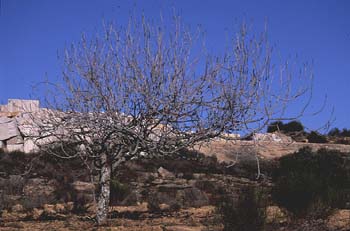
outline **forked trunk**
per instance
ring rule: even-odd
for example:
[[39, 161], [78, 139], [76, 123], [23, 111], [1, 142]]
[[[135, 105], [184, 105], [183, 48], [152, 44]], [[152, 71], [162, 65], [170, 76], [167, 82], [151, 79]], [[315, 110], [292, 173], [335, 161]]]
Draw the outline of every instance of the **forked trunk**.
[[101, 157], [102, 167], [101, 165], [100, 176], [100, 181], [99, 183], [100, 191], [97, 202], [97, 212], [96, 217], [98, 225], [102, 225], [106, 224], [107, 220], [109, 206], [110, 196], [110, 184], [111, 172], [111, 168], [107, 160], [107, 156], [108, 155], [104, 154]]

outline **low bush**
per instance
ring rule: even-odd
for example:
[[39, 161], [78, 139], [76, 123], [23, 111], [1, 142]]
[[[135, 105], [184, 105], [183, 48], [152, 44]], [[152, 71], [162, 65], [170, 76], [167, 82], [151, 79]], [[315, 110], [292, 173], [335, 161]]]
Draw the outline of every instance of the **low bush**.
[[269, 133], [271, 133], [276, 131], [280, 131], [285, 133], [292, 132], [300, 132], [304, 131], [304, 127], [301, 122], [297, 121], [292, 121], [286, 124], [280, 121], [277, 121], [272, 123], [268, 126], [267, 131]]
[[129, 188], [127, 184], [124, 184], [119, 181], [115, 178], [112, 178], [110, 182], [110, 205], [116, 205], [121, 202], [131, 193], [131, 189]]
[[318, 133], [319, 132], [312, 131], [307, 137], [309, 143], [327, 143], [327, 137]]
[[350, 129], [347, 129], [345, 128], [341, 130], [337, 128], [334, 128], [330, 130], [328, 134], [328, 136], [344, 137], [350, 137]]
[[308, 147], [299, 150], [297, 153], [280, 158], [280, 164], [273, 175], [274, 186], [273, 191], [273, 199], [282, 206], [286, 208], [297, 216], [304, 216], [316, 218], [320, 218], [326, 216], [334, 208], [342, 208], [349, 200], [348, 196], [350, 187], [350, 163], [349, 154], [341, 153], [337, 151], [332, 151], [324, 149], [314, 152]]
[[262, 188], [248, 187], [241, 192], [238, 202], [234, 202], [230, 196], [226, 196], [221, 199], [218, 204], [218, 213], [221, 215], [224, 226], [224, 231], [249, 231], [256, 230], [256, 231], [265, 229], [267, 195]]

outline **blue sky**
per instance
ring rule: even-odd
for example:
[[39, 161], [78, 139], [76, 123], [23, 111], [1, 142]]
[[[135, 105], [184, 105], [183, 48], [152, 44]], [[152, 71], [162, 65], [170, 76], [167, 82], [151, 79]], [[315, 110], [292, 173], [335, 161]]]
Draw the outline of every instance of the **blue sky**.
[[297, 55], [299, 62], [312, 62], [315, 76], [313, 108], [318, 108], [324, 96], [328, 96], [328, 105], [321, 114], [315, 117], [307, 116], [301, 120], [310, 128], [317, 128], [328, 119], [332, 107], [334, 107], [336, 120], [333, 126], [350, 128], [350, 79], [350, 1], [346, 0], [253, 0], [238, 1], [234, 0], [201, 0], [160, 0], [138, 1], [100, 0], [1, 0], [0, 17], [0, 103], [5, 103], [8, 98], [30, 98], [33, 92], [31, 86], [47, 77], [51, 79], [60, 76], [60, 64], [57, 58], [57, 53], [62, 52], [65, 46], [79, 39], [82, 32], [93, 35], [102, 25], [102, 21], [114, 21], [120, 24], [124, 24], [132, 12], [143, 13], [149, 18], [158, 19], [160, 14], [169, 14], [174, 9], [181, 14], [184, 22], [194, 26], [199, 25], [206, 30], [208, 45], [214, 50], [223, 49], [227, 32], [233, 32], [239, 22], [245, 20], [252, 24], [254, 28], [261, 29], [267, 20], [269, 41], [275, 45], [276, 54], [283, 59]]

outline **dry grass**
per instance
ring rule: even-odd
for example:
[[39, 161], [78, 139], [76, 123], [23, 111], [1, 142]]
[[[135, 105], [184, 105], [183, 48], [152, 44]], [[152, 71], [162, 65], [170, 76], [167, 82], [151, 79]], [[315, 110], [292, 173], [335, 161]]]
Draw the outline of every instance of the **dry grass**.
[[140, 206], [131, 206], [127, 207], [117, 206], [110, 209], [112, 211], [119, 211], [120, 213], [135, 212], [143, 212], [141, 216], [136, 219], [120, 218], [115, 218], [109, 219], [109, 224], [104, 227], [96, 227], [94, 221], [86, 217], [72, 215], [65, 220], [41, 221], [27, 221], [2, 223], [0, 227], [0, 231], [26, 230], [30, 231], [43, 230], [57, 230], [61, 231], [76, 230], [83, 230], [87, 231], [91, 230], [108, 231], [106, 230], [123, 231], [153, 231], [176, 230], [189, 231], [212, 230], [222, 230], [221, 226], [215, 223], [215, 207], [211, 206], [207, 206], [196, 208], [181, 209], [180, 211], [172, 213], [155, 214], [149, 213], [145, 211], [145, 205], [141, 204]]

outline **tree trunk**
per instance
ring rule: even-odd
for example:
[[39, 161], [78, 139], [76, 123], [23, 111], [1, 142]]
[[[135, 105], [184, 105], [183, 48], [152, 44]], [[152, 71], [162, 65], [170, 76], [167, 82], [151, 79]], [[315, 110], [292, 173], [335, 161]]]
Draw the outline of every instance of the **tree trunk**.
[[103, 154], [101, 157], [101, 161], [100, 180], [99, 184], [100, 188], [100, 192], [98, 197], [97, 206], [97, 212], [96, 217], [98, 225], [102, 225], [106, 224], [107, 220], [109, 206], [110, 198], [110, 185], [111, 171], [111, 167], [107, 159], [107, 154]]

